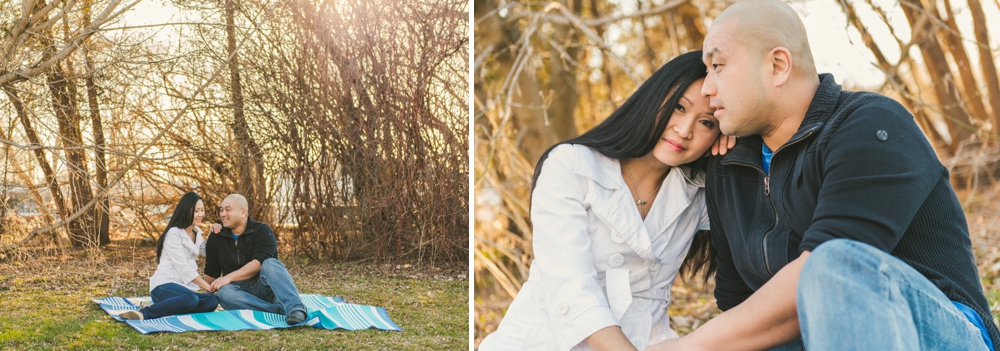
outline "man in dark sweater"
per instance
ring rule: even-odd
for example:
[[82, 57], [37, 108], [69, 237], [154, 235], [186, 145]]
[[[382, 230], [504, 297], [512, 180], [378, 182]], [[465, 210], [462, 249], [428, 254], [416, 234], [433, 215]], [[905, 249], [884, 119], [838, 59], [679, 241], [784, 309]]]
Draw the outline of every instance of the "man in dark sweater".
[[715, 293], [720, 310], [726, 311], [686, 337], [655, 345], [650, 349], [721, 350], [809, 349], [814, 350], [994, 350], [1000, 338], [979, 281], [964, 213], [949, 182], [949, 174], [910, 115], [901, 105], [879, 94], [843, 91], [830, 74], [817, 75], [802, 22], [788, 5], [776, 0], [750, 0], [731, 5], [715, 20], [704, 41], [704, 59], [709, 71], [701, 91], [709, 97], [723, 133], [742, 137], [738, 145], [725, 156], [711, 159], [707, 174], [707, 203], [718, 266]]
[[[307, 316], [306, 311], [291, 277], [284, 265], [277, 258], [277, 242], [272, 229], [266, 224], [254, 221], [248, 217], [247, 200], [242, 196], [235, 193], [226, 197], [221, 204], [220, 216], [223, 227], [220, 232], [210, 234], [206, 244], [205, 279], [219, 298], [220, 305], [227, 310], [248, 309], [269, 312], [284, 315], [288, 324], [292, 325], [304, 322]], [[213, 233], [217, 227], [213, 226]]]

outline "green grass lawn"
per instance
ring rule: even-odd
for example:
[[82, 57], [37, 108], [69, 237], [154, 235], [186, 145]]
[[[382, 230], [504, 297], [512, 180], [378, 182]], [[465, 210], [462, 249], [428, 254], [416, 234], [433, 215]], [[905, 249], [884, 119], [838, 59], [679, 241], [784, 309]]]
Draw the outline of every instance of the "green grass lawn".
[[0, 349], [28, 350], [33, 349], [105, 349], [266, 350], [297, 349], [364, 350], [454, 350], [468, 348], [468, 280], [465, 272], [451, 272], [430, 268], [394, 267], [380, 271], [373, 265], [310, 263], [306, 260], [283, 257], [301, 293], [339, 296], [352, 303], [385, 307], [390, 317], [402, 328], [404, 332], [324, 330], [305, 327], [266, 331], [205, 332], [140, 334], [125, 324], [111, 318], [89, 299], [111, 296], [148, 296], [148, 278], [155, 269], [150, 248], [124, 247], [46, 255], [15, 262], [0, 262]]

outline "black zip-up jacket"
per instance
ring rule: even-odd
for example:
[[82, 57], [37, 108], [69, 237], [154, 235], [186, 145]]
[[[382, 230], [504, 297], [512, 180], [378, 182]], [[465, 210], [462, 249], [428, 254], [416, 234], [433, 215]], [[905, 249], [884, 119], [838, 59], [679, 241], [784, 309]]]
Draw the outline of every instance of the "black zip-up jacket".
[[869, 244], [902, 260], [925, 276], [951, 299], [972, 308], [983, 320], [996, 347], [1000, 350], [1000, 336], [984, 295], [973, 256], [965, 214], [949, 182], [949, 174], [908, 111], [896, 102], [880, 94], [843, 91], [830, 74], [821, 74], [821, 83], [797, 132], [782, 146], [774, 151], [769, 174], [763, 172], [760, 136], [741, 138], [737, 146], [725, 156], [712, 158], [707, 169], [707, 204], [718, 267], [715, 294], [719, 309], [727, 310], [741, 303], [790, 261], [830, 239], [845, 238]]
[[207, 276], [218, 278], [241, 268], [252, 260], [258, 260], [261, 264], [268, 258], [277, 258], [277, 241], [271, 228], [266, 224], [258, 222], [248, 218], [245, 230], [238, 238], [234, 237], [231, 229], [225, 227], [217, 234], [210, 234], [206, 243], [206, 262], [204, 271]]

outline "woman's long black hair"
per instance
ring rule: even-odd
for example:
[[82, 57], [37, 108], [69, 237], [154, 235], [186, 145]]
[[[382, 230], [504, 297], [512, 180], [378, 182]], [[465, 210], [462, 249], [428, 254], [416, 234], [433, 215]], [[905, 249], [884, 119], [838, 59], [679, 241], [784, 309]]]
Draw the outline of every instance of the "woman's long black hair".
[[200, 196], [193, 192], [188, 192], [182, 196], [174, 210], [174, 211], [168, 224], [158, 240], [156, 250], [156, 256], [157, 262], [159, 262], [162, 252], [167, 232], [174, 227], [185, 229], [193, 225], [195, 209], [197, 202], [201, 200]]
[[[674, 110], [684, 93], [693, 82], [706, 77], [707, 68], [702, 61], [702, 51], [698, 50], [679, 55], [662, 66], [648, 79], [618, 108], [606, 119], [598, 125], [579, 136], [553, 145], [541, 155], [536, 165], [532, 179], [532, 194], [543, 165], [552, 149], [563, 144], [575, 144], [587, 146], [610, 158], [618, 160], [645, 156], [652, 151], [660, 139]], [[680, 274], [692, 277], [703, 270], [705, 282], [714, 273], [716, 266], [714, 259], [715, 251], [710, 244], [710, 234], [706, 231], [699, 231], [695, 236], [687, 256], [682, 264]], [[704, 169], [704, 157], [695, 160], [694, 168]]]

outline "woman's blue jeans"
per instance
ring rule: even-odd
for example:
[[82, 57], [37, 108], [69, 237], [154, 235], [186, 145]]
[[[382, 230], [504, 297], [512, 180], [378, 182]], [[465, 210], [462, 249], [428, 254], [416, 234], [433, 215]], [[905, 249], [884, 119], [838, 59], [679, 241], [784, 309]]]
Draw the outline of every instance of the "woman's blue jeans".
[[179, 284], [173, 283], [166, 283], [158, 286], [152, 290], [150, 295], [154, 303], [153, 305], [140, 310], [144, 319], [150, 319], [179, 314], [209, 312], [214, 311], [220, 302], [214, 294], [206, 293], [197, 293]]
[[978, 329], [956, 308], [948, 297], [925, 277], [903, 261], [869, 245], [847, 239], [835, 239], [823, 243], [812, 252], [802, 269], [797, 287], [797, 307], [803, 343], [808, 351], [829, 350], [988, 350]]

